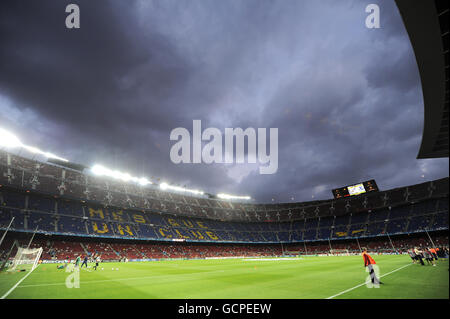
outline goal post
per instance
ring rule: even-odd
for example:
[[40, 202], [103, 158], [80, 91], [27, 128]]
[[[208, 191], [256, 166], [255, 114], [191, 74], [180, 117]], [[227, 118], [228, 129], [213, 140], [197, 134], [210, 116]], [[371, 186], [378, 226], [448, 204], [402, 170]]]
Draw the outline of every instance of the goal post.
[[12, 271], [18, 269], [31, 271], [35, 269], [40, 259], [43, 249], [44, 248], [34, 248], [30, 249], [30, 248], [19, 247], [17, 252], [12, 262], [12, 265], [8, 268]]

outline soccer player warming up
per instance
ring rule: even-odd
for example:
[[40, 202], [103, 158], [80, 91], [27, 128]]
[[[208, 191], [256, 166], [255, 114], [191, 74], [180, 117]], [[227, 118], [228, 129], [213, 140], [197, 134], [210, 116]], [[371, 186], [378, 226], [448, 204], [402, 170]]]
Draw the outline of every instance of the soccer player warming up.
[[372, 283], [373, 285], [384, 284], [377, 278], [374, 268], [373, 270], [373, 265], [377, 264], [376, 263], [372, 257], [367, 253], [367, 248], [363, 248], [363, 252], [362, 255], [364, 262], [364, 266], [368, 268]]
[[100, 257], [98, 255], [95, 259], [95, 264], [94, 269], [97, 270], [97, 268], [99, 265], [100, 261]]
[[416, 255], [417, 260], [419, 261], [422, 266], [424, 266], [425, 265], [423, 261], [423, 253], [417, 246], [416, 248], [415, 246], [414, 251]]
[[434, 262], [432, 253], [430, 248], [425, 248], [423, 251], [423, 253], [424, 257], [428, 264], [433, 264], [431, 265], [436, 266], [435, 262]]
[[88, 261], [88, 256], [87, 255], [85, 256], [80, 268], [82, 268], [84, 264], [85, 265], [87, 269], [88, 263], [87, 265]]
[[80, 255], [78, 255], [75, 261], [75, 263], [74, 268], [78, 268], [80, 265], [81, 258]]

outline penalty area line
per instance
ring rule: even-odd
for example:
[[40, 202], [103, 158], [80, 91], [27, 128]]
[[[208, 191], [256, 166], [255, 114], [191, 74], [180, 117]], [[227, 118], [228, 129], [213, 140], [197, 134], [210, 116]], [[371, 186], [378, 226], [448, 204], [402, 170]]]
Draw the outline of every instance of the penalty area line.
[[[366, 282], [363, 283], [358, 285], [343, 291], [339, 293], [324, 299], [333, 299], [333, 298], [348, 292], [360, 287], [367, 284], [366, 283]], [[400, 270], [404, 268], [412, 265], [412, 263], [403, 266], [392, 271], [380, 276], [380, 278], [381, 278], [388, 275]]]

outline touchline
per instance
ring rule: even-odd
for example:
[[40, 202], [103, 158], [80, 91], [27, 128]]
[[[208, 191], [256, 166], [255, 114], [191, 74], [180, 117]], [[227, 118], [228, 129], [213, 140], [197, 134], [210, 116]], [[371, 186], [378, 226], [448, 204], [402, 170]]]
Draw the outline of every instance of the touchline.
[[[172, 162], [176, 164], [183, 163], [206, 163], [204, 164], [219, 163], [231, 164], [234, 163], [244, 163], [247, 156], [247, 163], [257, 163], [262, 164], [259, 168], [260, 174], [275, 174], [278, 168], [278, 128], [269, 128], [269, 145], [270, 151], [266, 146], [266, 128], [248, 128], [244, 130], [241, 128], [225, 128], [224, 139], [224, 144], [222, 132], [216, 128], [206, 128], [202, 133], [201, 120], [193, 120], [192, 139], [192, 158], [191, 155], [191, 133], [185, 128], [179, 127], [172, 130], [170, 136], [170, 141], [178, 141], [171, 147], [170, 154], [170, 158]], [[245, 152], [245, 138], [247, 138], [247, 152]], [[201, 142], [208, 142], [203, 147]], [[223, 153], [223, 143], [226, 147]], [[234, 140], [236, 140], [236, 147], [234, 147]], [[236, 148], [236, 154], [233, 152]]]

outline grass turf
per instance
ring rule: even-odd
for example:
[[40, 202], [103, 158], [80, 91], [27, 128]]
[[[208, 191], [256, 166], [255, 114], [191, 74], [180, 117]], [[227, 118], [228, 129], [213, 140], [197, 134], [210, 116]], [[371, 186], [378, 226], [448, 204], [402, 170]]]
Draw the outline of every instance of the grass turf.
[[[259, 299], [271, 298], [276, 299], [321, 299], [330, 297], [363, 283], [367, 276], [360, 256], [344, 256], [340, 257], [305, 257], [300, 259], [270, 260], [251, 260], [235, 259], [213, 260], [174, 260], [147, 262], [113, 263], [102, 263], [99, 270], [95, 271], [91, 268], [80, 270], [80, 288], [66, 288], [65, 280], [69, 273], [57, 269], [55, 264], [41, 264], [5, 298], [41, 299], [132, 298], [213, 299], [217, 298], [238, 299], [242, 298]], [[340, 299], [381, 298], [386, 299], [425, 298], [429, 299], [442, 298], [449, 299], [449, 283], [448, 260], [439, 260], [436, 267], [412, 264], [408, 255], [391, 256], [373, 256], [379, 265], [383, 284], [380, 288], [369, 289], [364, 285], [334, 297]], [[0, 274], [0, 297], [13, 287], [27, 272], [6, 273]], [[385, 276], [382, 275], [400, 269]]]

